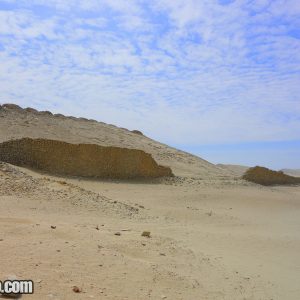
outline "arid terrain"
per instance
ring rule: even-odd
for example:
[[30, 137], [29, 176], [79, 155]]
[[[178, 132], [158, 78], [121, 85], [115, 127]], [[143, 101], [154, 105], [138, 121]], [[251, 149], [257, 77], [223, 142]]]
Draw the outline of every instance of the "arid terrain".
[[[300, 275], [300, 186], [266, 187], [243, 181], [235, 170], [214, 165], [202, 159], [159, 143], [143, 135], [103, 123], [22, 109], [15, 107], [0, 107], [0, 143], [25, 137], [49, 139], [71, 143], [82, 143], [142, 150], [152, 155], [159, 165], [172, 168], [175, 177], [144, 180], [124, 180], [76, 177], [72, 176], [65, 177], [0, 162], [0, 203], [1, 207], [0, 226], [0, 278], [4, 279], [14, 274], [18, 279], [32, 279], [35, 283], [35, 294], [21, 297], [27, 299], [102, 299], [131, 300], [150, 299], [195, 300], [210, 299], [300, 300]], [[150, 231], [150, 237], [142, 236], [143, 231]], [[81, 293], [74, 293], [73, 286], [79, 287]]]
[[285, 174], [297, 177], [300, 177], [300, 169], [284, 169], [282, 170]]

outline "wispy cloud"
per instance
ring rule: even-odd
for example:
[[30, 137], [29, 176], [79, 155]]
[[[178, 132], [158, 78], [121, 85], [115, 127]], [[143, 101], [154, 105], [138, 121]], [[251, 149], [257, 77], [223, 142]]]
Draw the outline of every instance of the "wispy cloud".
[[198, 145], [205, 143], [221, 143], [287, 140], [300, 139], [300, 5], [298, 0], [216, 1], [176, 0], [146, 1], [46, 0], [0, 1], [0, 101], [17, 103], [24, 106], [36, 106], [40, 108], [91, 117], [128, 128], [140, 128], [149, 135], [171, 144]]

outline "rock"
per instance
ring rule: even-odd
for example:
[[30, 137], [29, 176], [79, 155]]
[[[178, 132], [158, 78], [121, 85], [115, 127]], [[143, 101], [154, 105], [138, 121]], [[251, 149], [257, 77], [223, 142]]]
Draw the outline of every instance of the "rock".
[[149, 231], [143, 231], [141, 235], [141, 236], [149, 238], [151, 237], [151, 232]]
[[121, 233], [120, 232], [116, 232], [115, 235], [117, 236], [121, 236]]
[[23, 109], [19, 106], [15, 104], [14, 104], [6, 103], [8, 104], [3, 104], [2, 107], [5, 108], [10, 109], [21, 110]]
[[66, 117], [62, 114], [61, 114], [57, 113], [59, 114], [54, 114], [55, 117], [58, 117], [62, 118]]
[[52, 116], [53, 114], [49, 111], [41, 111], [38, 113], [44, 115], [48, 115]]
[[135, 134], [137, 134], [143, 136], [143, 133], [141, 131], [137, 130], [132, 130], [131, 132]]
[[51, 229], [56, 229], [56, 226], [52, 225], [51, 224]]
[[24, 109], [27, 110], [25, 111], [32, 113], [37, 113], [39, 112], [35, 109], [28, 107]]
[[82, 291], [83, 290], [76, 286], [72, 286], [74, 287], [72, 288], [73, 292], [77, 293], [81, 293]]

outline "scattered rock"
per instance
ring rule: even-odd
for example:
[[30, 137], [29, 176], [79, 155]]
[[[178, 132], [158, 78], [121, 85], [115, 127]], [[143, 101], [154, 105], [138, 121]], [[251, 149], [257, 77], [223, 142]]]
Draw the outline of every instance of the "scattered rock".
[[58, 181], [56, 182], [62, 185], [67, 185], [67, 182], [65, 181]]
[[81, 293], [82, 291], [82, 289], [76, 286], [73, 286], [72, 291], [73, 289], [73, 292], [77, 293]]
[[149, 231], [143, 231], [141, 235], [141, 236], [149, 238], [151, 237], [151, 232]]

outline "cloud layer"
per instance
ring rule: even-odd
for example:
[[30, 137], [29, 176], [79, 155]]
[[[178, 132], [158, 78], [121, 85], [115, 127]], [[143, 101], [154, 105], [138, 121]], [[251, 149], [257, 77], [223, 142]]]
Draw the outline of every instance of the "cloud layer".
[[286, 141], [300, 139], [300, 4], [299, 0], [258, 0], [254, 1], [206, 0], [115, 1], [103, 0], [67, 1], [53, 0], [7, 0], [0, 2], [0, 102], [12, 102], [22, 105], [93, 118], [132, 129], [136, 127], [151, 136], [171, 144], [195, 146], [210, 143], [231, 143], [265, 141]]

